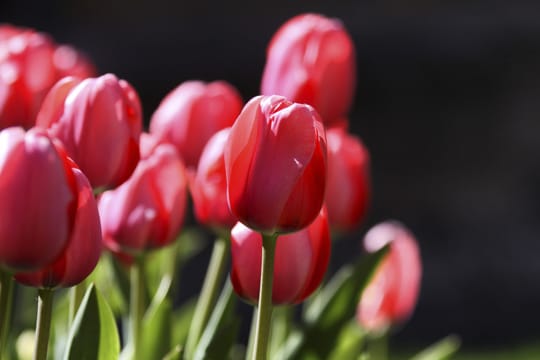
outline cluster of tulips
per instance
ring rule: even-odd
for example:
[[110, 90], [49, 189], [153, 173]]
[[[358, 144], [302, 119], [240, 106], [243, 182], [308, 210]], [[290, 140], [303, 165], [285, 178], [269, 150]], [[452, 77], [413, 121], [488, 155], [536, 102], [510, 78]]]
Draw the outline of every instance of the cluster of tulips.
[[[260, 94], [245, 103], [235, 88], [224, 81], [186, 81], [170, 92], [153, 113], [145, 132], [140, 100], [134, 87], [112, 74], [99, 75], [89, 60], [73, 47], [57, 44], [48, 36], [30, 29], [1, 24], [0, 28], [0, 354], [5, 358], [63, 359], [224, 359], [228, 358], [275, 359], [385, 359], [384, 339], [410, 316], [417, 302], [422, 265], [416, 240], [409, 230], [397, 221], [386, 221], [372, 227], [364, 236], [364, 253], [359, 250], [357, 263], [344, 265], [333, 277], [326, 276], [333, 242], [356, 233], [366, 213], [370, 197], [369, 152], [358, 137], [348, 132], [348, 116], [355, 89], [355, 47], [340, 21], [315, 14], [303, 14], [290, 19], [276, 32], [268, 48]], [[201, 291], [191, 304], [177, 304], [178, 273], [202, 242], [201, 234], [216, 237]], [[39, 289], [35, 330], [19, 329], [14, 318], [26, 310], [21, 299], [31, 287]], [[255, 306], [249, 339], [238, 336], [240, 318], [234, 304], [240, 298]], [[452, 346], [447, 342], [419, 356], [447, 354]], [[301, 312], [292, 306], [304, 302]]]

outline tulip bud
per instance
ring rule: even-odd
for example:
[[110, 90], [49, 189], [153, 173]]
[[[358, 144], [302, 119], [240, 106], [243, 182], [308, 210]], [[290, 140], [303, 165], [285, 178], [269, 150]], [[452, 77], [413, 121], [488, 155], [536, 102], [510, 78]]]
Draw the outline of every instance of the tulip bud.
[[[307, 227], [297, 232], [281, 235], [277, 239], [274, 266], [272, 294], [272, 304], [296, 304], [301, 302], [314, 292], [321, 282], [327, 269], [330, 255], [331, 243], [326, 212], [323, 208], [315, 220]], [[231, 242], [232, 260], [231, 281], [237, 294], [241, 297], [253, 303], [257, 303], [259, 295], [262, 251], [262, 238], [261, 234], [247, 227], [241, 223], [237, 223], [231, 232]]]
[[340, 21], [315, 14], [303, 14], [295, 17], [286, 22], [274, 35], [267, 50], [267, 59], [262, 78], [261, 93], [265, 95], [279, 94], [295, 102], [311, 104], [319, 113], [326, 126], [347, 115], [354, 96], [356, 71], [354, 43]]
[[364, 217], [366, 213], [370, 192], [369, 153], [359, 138], [346, 132], [343, 128], [331, 128], [326, 131], [328, 150], [328, 176], [325, 202], [328, 210], [329, 221], [332, 228], [342, 230], [352, 230]]
[[217, 81], [206, 84], [200, 81], [189, 81], [181, 84], [165, 97], [153, 115], [150, 122], [150, 132], [162, 142], [172, 143], [177, 149], [187, 168], [196, 168], [202, 151], [211, 136], [219, 130], [231, 126], [242, 108], [242, 100], [235, 88], [223, 81]]
[[21, 127], [4, 128], [0, 134], [0, 266], [17, 271], [38, 269], [49, 264], [58, 257], [68, 242], [76, 215], [77, 203], [77, 183], [66, 156], [43, 130], [33, 128], [26, 133]]
[[12, 126], [21, 126], [28, 128], [34, 126], [37, 114], [44, 98], [51, 87], [64, 76], [75, 75], [83, 77], [91, 76], [96, 72], [91, 63], [76, 50], [66, 45], [58, 46], [48, 35], [26, 28], [20, 28], [8, 25], [0, 25], [0, 129]]
[[230, 229], [236, 224], [237, 220], [231, 212], [228, 205], [227, 198], [227, 188], [224, 155], [224, 148], [230, 132], [230, 128], [226, 128], [221, 130], [212, 136], [203, 150], [196, 173], [191, 177], [190, 186], [196, 218], [200, 224], [222, 228]]
[[88, 78], [82, 81], [74, 78], [64, 78], [55, 85], [48, 94], [38, 115], [37, 126], [47, 128], [50, 134], [60, 139], [64, 144], [69, 155], [80, 167], [89, 179], [93, 187], [115, 187], [127, 179], [133, 171], [139, 158], [138, 142], [142, 126], [141, 106], [137, 93], [126, 81], [117, 79], [113, 74], [107, 74], [97, 78]]
[[225, 149], [225, 159], [228, 199], [231, 212], [244, 224], [254, 229], [268, 233], [297, 231], [309, 225], [319, 213], [323, 202], [326, 182], [326, 146], [325, 131], [316, 111], [309, 105], [293, 103], [280, 96], [258, 96], [248, 102], [232, 127]]
[[[174, 240], [180, 229], [184, 218], [186, 202], [187, 182], [184, 167], [174, 147], [169, 144], [159, 144], [146, 157], [141, 159], [134, 172], [130, 178], [116, 189], [104, 192], [99, 199], [99, 209], [105, 246], [115, 252], [133, 255], [149, 249], [165, 246]], [[141, 153], [147, 153], [146, 149], [141, 149]], [[140, 144], [147, 144], [145, 140]]]
[[48, 288], [73, 286], [83, 281], [95, 268], [100, 257], [102, 246], [101, 230], [97, 206], [90, 183], [84, 174], [71, 162], [72, 170], [77, 182], [78, 194], [78, 204], [73, 231], [67, 245], [59, 257], [51, 264], [37, 271], [27, 273], [23, 272], [16, 274], [15, 279], [20, 283], [31, 286]]
[[357, 319], [364, 328], [371, 331], [384, 331], [389, 327], [403, 322], [410, 316], [416, 304], [419, 292], [422, 271], [420, 254], [416, 240], [410, 232], [402, 224], [395, 222], [383, 222], [370, 229], [364, 239], [364, 246], [368, 252], [374, 252], [386, 245], [390, 244], [389, 252], [380, 265], [371, 281], [361, 296], [357, 311]]

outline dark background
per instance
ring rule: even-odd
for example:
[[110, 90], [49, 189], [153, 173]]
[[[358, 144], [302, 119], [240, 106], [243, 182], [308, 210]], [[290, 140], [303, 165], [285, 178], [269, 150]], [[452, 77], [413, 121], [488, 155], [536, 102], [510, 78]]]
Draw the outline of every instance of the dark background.
[[328, 1], [216, 2], [204, 1], [127, 0], [41, 1], [1, 0], [0, 21], [31, 27], [50, 33], [59, 43], [70, 43], [85, 51], [103, 72], [112, 72], [134, 84], [143, 102], [146, 122], [165, 94], [185, 79], [227, 80], [239, 89], [245, 100], [257, 94], [268, 41], [282, 23], [301, 12], [317, 12], [342, 19], [356, 43], [358, 63], [358, 85], [356, 99], [350, 118], [352, 131], [361, 136], [371, 152], [374, 193], [370, 215], [356, 235], [339, 243], [334, 262], [348, 261], [359, 248], [360, 239], [368, 226], [389, 218], [402, 220], [418, 236], [425, 265], [422, 292], [415, 314], [394, 338], [397, 343], [423, 346], [453, 332], [460, 335], [466, 347], [491, 346], [507, 347], [540, 340], [540, 2], [480, 1], [379, 1], [377, 7], [366, 1], [332, 2]]

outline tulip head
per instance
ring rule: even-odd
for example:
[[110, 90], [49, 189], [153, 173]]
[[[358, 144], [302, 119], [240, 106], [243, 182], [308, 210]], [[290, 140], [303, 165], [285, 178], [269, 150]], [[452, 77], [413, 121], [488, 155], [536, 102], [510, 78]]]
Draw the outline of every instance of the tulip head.
[[101, 255], [102, 241], [101, 231], [97, 206], [90, 183], [84, 174], [71, 162], [73, 173], [77, 182], [78, 196], [78, 202], [73, 230], [66, 246], [59, 257], [52, 263], [36, 271], [16, 273], [15, 279], [22, 284], [37, 287], [48, 288], [73, 286], [83, 281], [95, 268]]
[[[331, 244], [327, 217], [324, 207], [317, 217], [308, 227], [296, 232], [278, 236], [275, 251], [272, 297], [273, 304], [296, 304], [301, 302], [314, 292], [321, 282], [328, 266]], [[259, 295], [262, 251], [262, 235], [240, 223], [236, 224], [231, 232], [231, 242], [232, 260], [231, 281], [237, 294], [251, 303], [257, 303]]]
[[331, 124], [348, 114], [354, 95], [356, 72], [354, 43], [340, 21], [315, 14], [304, 14], [295, 17], [283, 24], [273, 37], [267, 50], [267, 59], [262, 78], [261, 93], [265, 95], [279, 94], [295, 102], [311, 104], [319, 113], [325, 124]]
[[131, 177], [116, 189], [104, 192], [100, 197], [98, 206], [100, 214], [104, 244], [114, 252], [126, 253], [131, 255], [135, 255], [149, 249], [165, 246], [173, 241], [178, 233], [183, 222], [186, 204], [187, 181], [183, 164], [173, 146], [169, 144], [159, 144], [147, 156], [141, 159]]
[[44, 130], [34, 128], [26, 132], [21, 127], [12, 127], [0, 131], [0, 200], [0, 266], [17, 271], [39, 269], [55, 260], [67, 244], [71, 234], [76, 215], [78, 190], [75, 176], [71, 170], [70, 162], [58, 143], [51, 139]]
[[258, 96], [249, 101], [244, 108], [231, 129], [225, 150], [225, 162], [228, 200], [231, 211], [240, 221], [249, 227], [265, 233], [290, 232], [299, 230], [310, 224], [320, 211], [324, 198], [326, 179], [326, 141], [324, 128], [316, 111], [309, 105], [293, 103], [280, 96]]
[[328, 172], [326, 196], [325, 203], [327, 208], [331, 228], [338, 230], [352, 230], [359, 224], [366, 214], [370, 195], [369, 153], [359, 138], [346, 132], [343, 128], [332, 128], [327, 130], [328, 158]]
[[47, 128], [49, 132], [63, 142], [68, 153], [88, 177], [93, 187], [115, 187], [127, 179], [133, 171], [139, 159], [139, 149], [138, 145], [142, 124], [141, 105], [137, 94], [131, 85], [111, 74], [107, 74], [96, 78], [89, 78], [82, 80], [75, 78], [64, 78], [55, 85], [48, 94], [38, 115], [37, 126]]
[[374, 252], [389, 243], [389, 252], [378, 268], [374, 276], [362, 295], [357, 310], [357, 319], [364, 328], [371, 331], [384, 331], [390, 327], [401, 323], [407, 319], [413, 311], [419, 294], [422, 269], [419, 248], [413, 235], [402, 224], [390, 221], [381, 223], [369, 230], [364, 239], [364, 246], [368, 252]]
[[165, 97], [153, 115], [150, 122], [150, 132], [162, 142], [172, 143], [177, 149], [187, 168], [196, 168], [202, 151], [211, 136], [218, 131], [232, 125], [242, 108], [242, 100], [236, 89], [224, 81], [218, 81], [207, 83], [200, 81], [188, 81], [179, 85]]
[[0, 129], [12, 126], [21, 126], [25, 128], [29, 128], [35, 125], [36, 116], [46, 94], [53, 85], [64, 76], [73, 75], [84, 77], [92, 76], [95, 72], [93, 65], [78, 51], [67, 45], [58, 45], [47, 35], [28, 28], [21, 28], [8, 25], [0, 25]]
[[190, 179], [190, 187], [196, 218], [199, 223], [213, 227], [230, 229], [236, 224], [237, 220], [231, 212], [228, 205], [227, 196], [227, 188], [224, 155], [224, 148], [230, 132], [230, 128], [226, 128], [221, 130], [212, 136], [206, 145], [201, 155], [198, 167], [196, 171]]

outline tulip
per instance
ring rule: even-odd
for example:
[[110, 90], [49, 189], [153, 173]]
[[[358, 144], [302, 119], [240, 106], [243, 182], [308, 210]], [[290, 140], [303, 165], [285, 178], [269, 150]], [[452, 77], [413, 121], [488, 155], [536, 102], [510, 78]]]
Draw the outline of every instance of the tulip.
[[[178, 233], [183, 221], [186, 203], [187, 181], [183, 164], [174, 147], [169, 144], [159, 144], [147, 156], [141, 159], [131, 177], [116, 189], [107, 191], [101, 195], [98, 205], [101, 221], [104, 244], [114, 252], [126, 253], [132, 255], [137, 255], [147, 250], [164, 246], [172, 242]], [[149, 144], [144, 139], [140, 144]], [[141, 153], [147, 153], [146, 149], [141, 149]]]
[[242, 100], [235, 88], [223, 81], [218, 81], [207, 83], [199, 81], [188, 81], [179, 85], [165, 97], [153, 115], [150, 122], [150, 133], [158, 137], [160, 141], [172, 143], [177, 149], [187, 168], [196, 168], [202, 151], [204, 147], [212, 135], [223, 128], [230, 127], [242, 109]]
[[203, 150], [196, 173], [191, 177], [190, 186], [196, 218], [200, 224], [206, 225], [219, 228], [225, 228], [230, 229], [236, 224], [237, 220], [232, 214], [229, 208], [227, 200], [227, 188], [224, 155], [224, 148], [230, 132], [230, 128], [226, 128], [221, 130], [212, 136]]
[[137, 94], [131, 85], [111, 74], [107, 74], [100, 77], [81, 80], [74, 78], [64, 78], [55, 85], [48, 94], [38, 115], [37, 126], [47, 128], [50, 134], [60, 139], [64, 144], [68, 153], [86, 175], [94, 188], [113, 188], [125, 181], [132, 173], [139, 159], [139, 149], [138, 145], [142, 124], [141, 105]]
[[[273, 271], [272, 301], [273, 305], [284, 304], [296, 304], [301, 302], [314, 292], [321, 282], [328, 266], [331, 244], [327, 216], [324, 207], [317, 217], [308, 227], [296, 232], [278, 236], [277, 240]], [[231, 232], [232, 268], [230, 277], [235, 290], [238, 295], [246, 300], [254, 303], [258, 302], [260, 284], [261, 268], [262, 238], [261, 234], [247, 227], [241, 223], [237, 223]]]
[[316, 111], [309, 105], [293, 103], [280, 96], [258, 96], [248, 102], [232, 127], [225, 149], [225, 160], [228, 200], [231, 211], [239, 220], [249, 227], [270, 234], [297, 231], [310, 224], [320, 211], [324, 197], [326, 178], [326, 146], [325, 131]]
[[92, 76], [95, 72], [93, 65], [78, 51], [67, 45], [57, 45], [48, 35], [26, 28], [20, 28], [9, 25], [0, 25], [0, 129], [12, 126], [21, 126], [28, 128], [34, 126], [37, 114], [44, 97], [52, 86], [64, 76], [73, 75], [84, 77]]
[[364, 328], [371, 331], [385, 331], [388, 327], [404, 322], [410, 315], [414, 309], [418, 298], [422, 271], [421, 260], [418, 245], [413, 235], [402, 224], [395, 222], [383, 222], [370, 229], [364, 239], [364, 246], [368, 252], [374, 252], [389, 243], [389, 252], [378, 268], [374, 276], [361, 296], [357, 311], [357, 319]]
[[340, 21], [315, 14], [304, 14], [295, 17], [286, 22], [274, 35], [267, 50], [267, 59], [263, 74], [261, 86], [261, 93], [265, 95], [279, 94], [295, 102], [311, 104], [319, 113], [324, 123], [329, 125], [347, 115], [354, 96], [356, 71], [354, 43]]
[[78, 194], [78, 203], [73, 230], [68, 243], [59, 257], [51, 264], [37, 271], [26, 273], [25, 272], [16, 274], [15, 279], [19, 282], [30, 286], [48, 288], [73, 286], [81, 282], [94, 270], [100, 257], [102, 246], [101, 230], [97, 206], [90, 183], [84, 174], [71, 162], [72, 170], [77, 182]]
[[369, 153], [359, 138], [346, 132], [343, 128], [332, 128], [327, 130], [328, 160], [328, 172], [326, 196], [325, 201], [328, 211], [330, 226], [335, 229], [344, 230], [352, 230], [364, 217], [366, 213], [370, 191]]
[[78, 192], [76, 179], [64, 153], [54, 141], [42, 130], [34, 128], [26, 132], [20, 127], [5, 128], [0, 134], [0, 266], [11, 271], [31, 271], [39, 269], [53, 262], [61, 253], [67, 244], [72, 232], [78, 201]]

